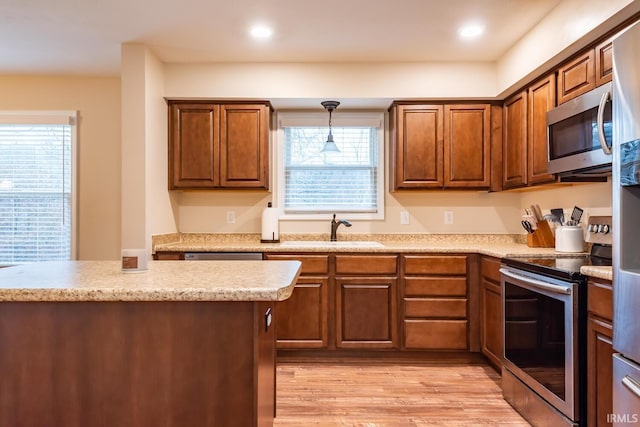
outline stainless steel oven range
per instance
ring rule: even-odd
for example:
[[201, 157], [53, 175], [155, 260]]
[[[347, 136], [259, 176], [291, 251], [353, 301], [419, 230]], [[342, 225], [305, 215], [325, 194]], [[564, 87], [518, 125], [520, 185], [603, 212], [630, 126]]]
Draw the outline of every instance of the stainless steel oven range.
[[[502, 259], [501, 278], [503, 298], [504, 344], [504, 363], [502, 373], [503, 397], [534, 426], [586, 426], [586, 380], [587, 278], [579, 272], [583, 265], [611, 265], [611, 244], [592, 244], [591, 255], [555, 258], [506, 258]], [[599, 234], [598, 239], [602, 243], [605, 227], [590, 227], [587, 234]], [[606, 231], [610, 229], [611, 217], [604, 217], [607, 224]], [[610, 242], [610, 234], [604, 239]]]

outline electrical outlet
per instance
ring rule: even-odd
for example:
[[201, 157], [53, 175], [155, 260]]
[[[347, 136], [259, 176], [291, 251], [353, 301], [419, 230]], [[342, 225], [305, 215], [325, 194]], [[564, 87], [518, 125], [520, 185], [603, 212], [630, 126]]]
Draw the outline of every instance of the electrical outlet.
[[226, 214], [226, 220], [227, 224], [234, 224], [235, 222], [235, 211], [227, 211]]
[[408, 211], [401, 211], [400, 214], [400, 224], [403, 225], [408, 225], [410, 222], [410, 217]]
[[444, 212], [444, 224], [449, 225], [454, 223], [453, 211], [447, 211], [449, 210], [445, 211]]

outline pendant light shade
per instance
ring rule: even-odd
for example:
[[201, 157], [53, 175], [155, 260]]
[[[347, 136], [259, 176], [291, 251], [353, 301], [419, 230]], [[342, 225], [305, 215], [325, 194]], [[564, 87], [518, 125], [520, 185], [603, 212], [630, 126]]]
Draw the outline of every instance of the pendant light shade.
[[340, 103], [337, 101], [324, 101], [320, 103], [329, 113], [329, 133], [323, 149], [320, 151], [324, 153], [329, 152], [338, 152], [340, 151], [334, 141], [332, 133], [332, 124], [331, 119], [333, 110], [337, 108]]

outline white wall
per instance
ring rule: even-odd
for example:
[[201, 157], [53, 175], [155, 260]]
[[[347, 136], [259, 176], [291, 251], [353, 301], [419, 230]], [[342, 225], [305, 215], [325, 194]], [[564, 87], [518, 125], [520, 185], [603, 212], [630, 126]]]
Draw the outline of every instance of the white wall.
[[534, 76], [546, 72], [563, 59], [577, 52], [636, 13], [640, 12], [640, 1], [628, 0], [563, 0], [542, 20], [515, 45], [501, 57], [497, 64], [497, 94], [503, 96], [510, 91], [516, 90]]

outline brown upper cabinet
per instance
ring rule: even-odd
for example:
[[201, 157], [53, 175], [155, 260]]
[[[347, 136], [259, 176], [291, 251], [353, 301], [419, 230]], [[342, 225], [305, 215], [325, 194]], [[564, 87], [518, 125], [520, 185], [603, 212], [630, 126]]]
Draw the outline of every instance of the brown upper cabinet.
[[392, 137], [391, 186], [392, 190], [411, 189], [460, 188], [489, 189], [490, 180], [491, 106], [487, 104], [443, 104], [428, 105], [406, 104], [395, 102], [390, 110], [391, 133]]
[[268, 189], [269, 164], [268, 159], [270, 118], [271, 108], [269, 102], [229, 103], [182, 101], [169, 101], [169, 189], [200, 189], [241, 188]]
[[561, 104], [604, 84], [612, 80], [612, 40], [608, 39], [594, 47], [584, 52], [570, 61], [562, 65], [558, 70], [558, 79], [557, 94], [558, 104]]
[[612, 81], [613, 64], [612, 61], [612, 40], [608, 39], [595, 47], [595, 78], [596, 86], [600, 86], [604, 84]]
[[555, 182], [556, 176], [547, 173], [548, 150], [547, 143], [546, 113], [555, 106], [555, 95], [556, 83], [555, 74], [551, 74], [537, 81], [527, 88], [505, 100], [503, 108], [503, 189], [510, 189], [546, 183]]
[[595, 52], [593, 48], [589, 50], [565, 64], [558, 69], [558, 82], [557, 93], [558, 105], [566, 102], [595, 88]]

